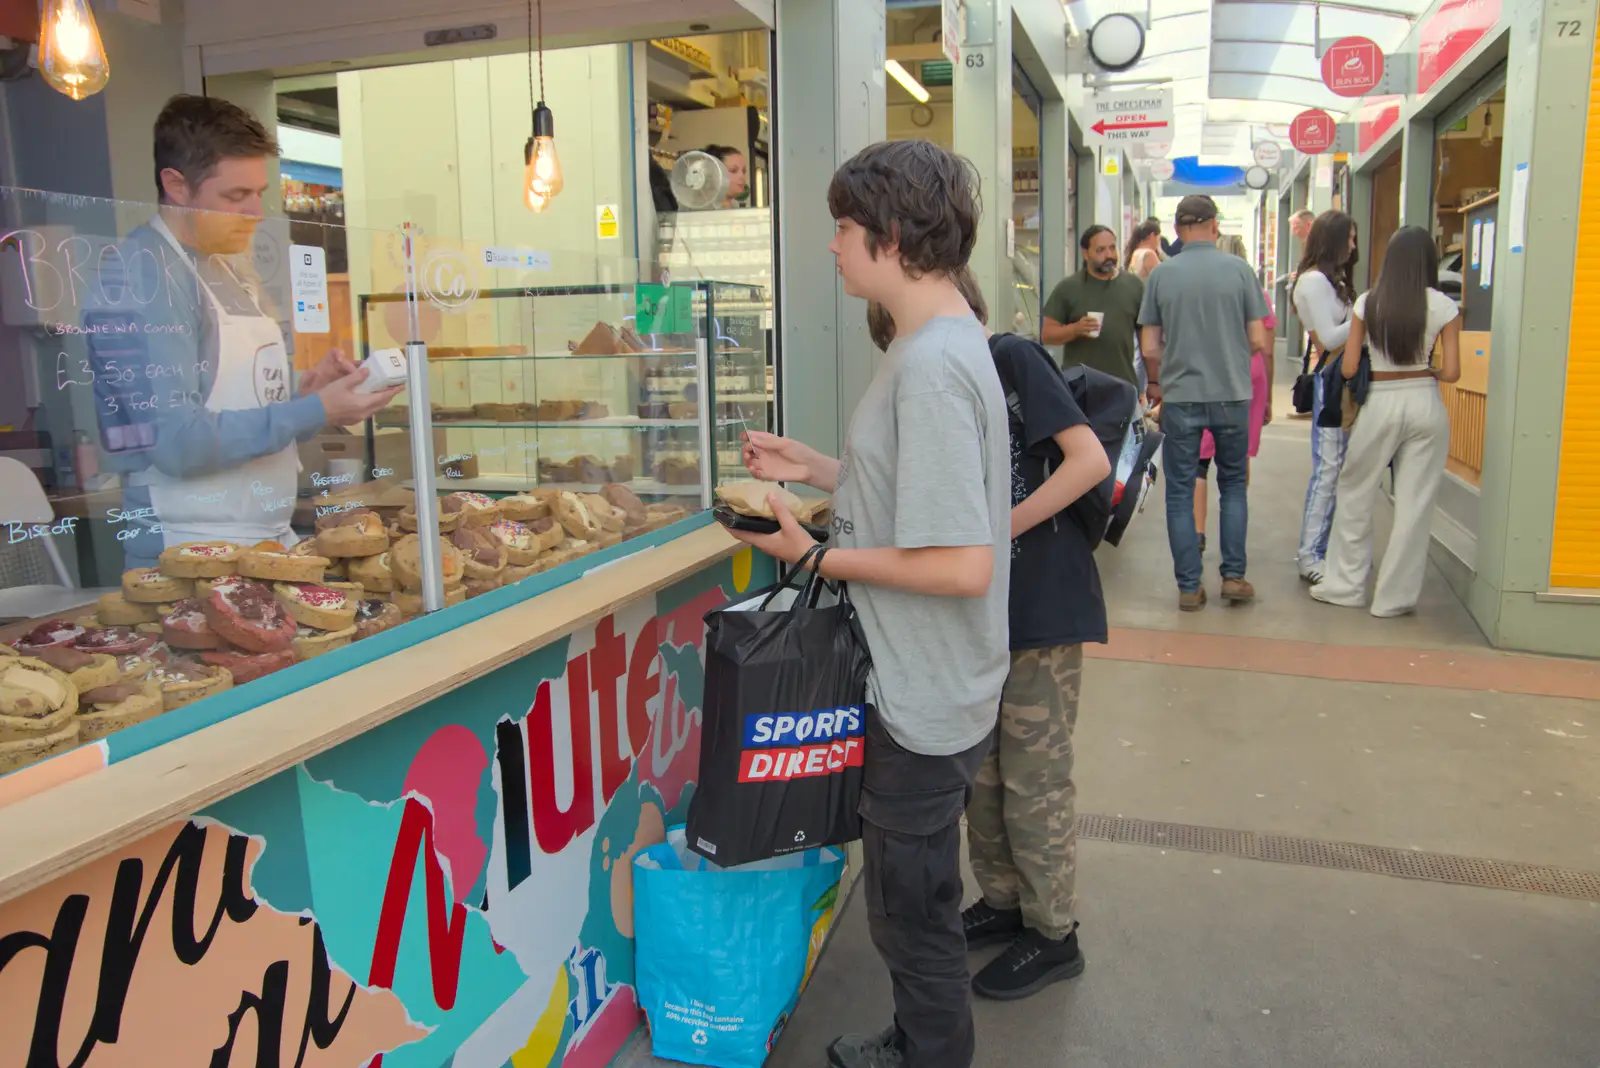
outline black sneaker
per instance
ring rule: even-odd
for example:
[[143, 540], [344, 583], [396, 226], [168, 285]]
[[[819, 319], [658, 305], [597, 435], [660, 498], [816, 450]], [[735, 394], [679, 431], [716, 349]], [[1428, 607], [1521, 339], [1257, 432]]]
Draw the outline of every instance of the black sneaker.
[[1033, 930], [1025, 931], [1009, 948], [974, 977], [972, 987], [977, 994], [996, 1000], [1015, 1000], [1028, 997], [1055, 982], [1076, 977], [1084, 970], [1085, 962], [1079, 948], [1074, 923], [1074, 932], [1061, 940], [1049, 940]]
[[1021, 909], [999, 910], [988, 905], [981, 898], [978, 902], [963, 911], [962, 918], [968, 950], [1011, 941], [1024, 931]]
[[827, 1049], [827, 1059], [832, 1068], [905, 1068], [904, 1055], [900, 1047], [900, 1038], [897, 1026], [892, 1025], [884, 1031], [871, 1036], [845, 1035], [835, 1040]]

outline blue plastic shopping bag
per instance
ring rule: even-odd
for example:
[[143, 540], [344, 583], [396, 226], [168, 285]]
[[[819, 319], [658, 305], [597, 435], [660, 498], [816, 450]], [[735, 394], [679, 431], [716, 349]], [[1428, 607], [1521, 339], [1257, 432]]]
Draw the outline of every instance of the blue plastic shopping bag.
[[718, 1068], [761, 1068], [811, 975], [834, 914], [844, 862], [842, 849], [821, 848], [728, 869], [720, 868], [687, 849], [682, 825], [669, 830], [667, 842], [642, 851], [633, 861], [637, 988], [657, 1057]]

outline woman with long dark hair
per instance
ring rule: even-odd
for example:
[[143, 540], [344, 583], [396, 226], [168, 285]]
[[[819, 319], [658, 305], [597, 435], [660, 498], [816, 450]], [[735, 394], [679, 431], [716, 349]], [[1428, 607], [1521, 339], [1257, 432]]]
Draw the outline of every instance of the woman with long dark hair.
[[[1394, 465], [1394, 521], [1370, 608], [1375, 617], [1393, 617], [1414, 611], [1424, 580], [1434, 503], [1449, 452], [1449, 420], [1435, 382], [1454, 382], [1460, 378], [1459, 342], [1460, 324], [1458, 305], [1438, 289], [1438, 254], [1430, 233], [1415, 226], [1397, 231], [1387, 247], [1378, 284], [1355, 301], [1341, 371], [1347, 379], [1357, 375], [1364, 340], [1370, 356], [1371, 385], [1353, 428], [1338, 483], [1338, 502], [1324, 580], [1311, 589], [1315, 600], [1356, 608], [1366, 604], [1366, 582], [1372, 563], [1372, 515], [1384, 471]], [[1442, 356], [1437, 368], [1430, 363], [1436, 341], [1442, 341]]]
[[[1315, 364], [1318, 370], [1345, 348], [1350, 326], [1350, 308], [1354, 298], [1352, 272], [1360, 257], [1355, 221], [1343, 212], [1329, 210], [1316, 218], [1305, 242], [1305, 251], [1296, 276], [1292, 299], [1298, 316], [1309, 335], [1310, 352], [1318, 357]], [[1336, 486], [1345, 451], [1345, 434], [1335, 419], [1332, 426], [1322, 426], [1323, 391], [1320, 376], [1316, 381], [1311, 436], [1312, 470], [1307, 489], [1297, 560], [1301, 578], [1313, 583], [1321, 581], [1336, 501]]]
[[1126, 246], [1123, 265], [1125, 270], [1132, 270], [1134, 254], [1141, 249], [1149, 249], [1159, 257], [1163, 256], [1161, 245], [1161, 227], [1158, 221], [1151, 219], [1141, 223], [1134, 229]]

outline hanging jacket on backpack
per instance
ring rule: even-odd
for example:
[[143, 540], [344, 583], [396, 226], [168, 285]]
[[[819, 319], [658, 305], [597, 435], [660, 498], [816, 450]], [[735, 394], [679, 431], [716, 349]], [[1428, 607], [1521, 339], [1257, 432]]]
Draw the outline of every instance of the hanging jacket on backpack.
[[[1154, 481], [1156, 469], [1154, 458], [1163, 438], [1159, 432], [1141, 430], [1138, 393], [1127, 381], [1088, 367], [1074, 366], [1062, 372], [1066, 385], [1110, 459], [1111, 475], [1068, 507], [1065, 512], [1082, 529], [1093, 548], [1105, 541], [1116, 546]], [[1007, 380], [1004, 361], [996, 361], [1014, 433], [1023, 421], [1021, 400], [1016, 384]], [[1014, 334], [994, 334], [989, 341], [992, 355], [1009, 346], [1027, 346], [1055, 366], [1048, 352], [1034, 340]]]

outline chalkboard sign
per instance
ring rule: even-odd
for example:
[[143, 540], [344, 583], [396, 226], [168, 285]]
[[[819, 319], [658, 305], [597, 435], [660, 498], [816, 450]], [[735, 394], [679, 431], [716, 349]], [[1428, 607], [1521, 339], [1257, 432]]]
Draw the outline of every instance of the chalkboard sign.
[[1498, 197], [1490, 197], [1468, 206], [1462, 212], [1465, 222], [1463, 237], [1464, 249], [1462, 259], [1462, 330], [1488, 332], [1491, 328], [1494, 283], [1499, 273], [1495, 247], [1498, 241]]
[[[149, 353], [141, 316], [130, 312], [97, 312], [84, 313], [84, 325], [88, 343], [88, 358], [81, 370], [87, 373], [89, 382], [69, 378], [69, 384], [92, 384], [102, 448], [109, 453], [117, 454], [137, 452], [155, 446], [161, 398], [153, 396], [147, 377]], [[58, 375], [58, 388], [63, 387]]]

